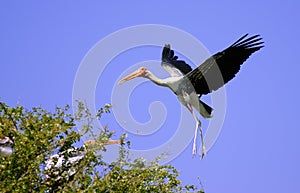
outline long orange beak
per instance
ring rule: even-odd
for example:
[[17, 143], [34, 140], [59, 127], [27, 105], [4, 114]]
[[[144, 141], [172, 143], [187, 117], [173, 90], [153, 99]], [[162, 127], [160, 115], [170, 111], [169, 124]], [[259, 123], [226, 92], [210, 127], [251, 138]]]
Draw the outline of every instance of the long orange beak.
[[129, 75], [125, 77], [119, 81], [118, 82], [117, 84], [119, 85], [125, 82], [130, 80], [141, 76], [145, 73], [146, 69], [145, 68], [141, 68], [135, 71]]

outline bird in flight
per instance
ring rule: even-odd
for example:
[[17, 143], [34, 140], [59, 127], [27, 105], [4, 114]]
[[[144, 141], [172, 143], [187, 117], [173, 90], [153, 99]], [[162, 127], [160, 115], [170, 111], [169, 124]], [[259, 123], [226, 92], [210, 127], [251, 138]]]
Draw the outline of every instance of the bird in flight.
[[222, 51], [219, 52], [208, 58], [194, 70], [184, 61], [179, 59], [174, 53], [169, 44], [165, 45], [162, 52], [161, 66], [172, 76], [164, 79], [161, 79], [157, 77], [145, 67], [142, 67], [129, 75], [121, 79], [118, 83], [119, 85], [134, 78], [139, 77], [147, 78], [158, 85], [170, 88], [177, 96], [179, 101], [188, 109], [193, 116], [196, 122], [196, 126], [194, 135], [192, 155], [196, 155], [196, 141], [198, 129], [199, 129], [202, 147], [201, 160], [206, 153], [201, 123], [194, 111], [195, 108], [204, 118], [212, 118], [212, 114], [213, 108], [200, 100], [200, 97], [218, 89], [235, 77], [241, 66], [249, 57], [253, 53], [264, 47], [262, 39], [258, 34], [250, 37], [246, 34], [240, 38], [230, 46]]

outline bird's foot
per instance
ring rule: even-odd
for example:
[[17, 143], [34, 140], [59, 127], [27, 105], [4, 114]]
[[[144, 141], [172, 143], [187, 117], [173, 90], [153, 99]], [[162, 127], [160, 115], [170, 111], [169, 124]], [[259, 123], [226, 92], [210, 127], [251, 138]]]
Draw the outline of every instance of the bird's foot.
[[202, 145], [202, 152], [200, 160], [201, 159], [202, 160], [206, 154], [207, 153], [206, 149], [204, 145]]
[[197, 152], [196, 145], [196, 144], [194, 142], [192, 151], [192, 155], [194, 158]]

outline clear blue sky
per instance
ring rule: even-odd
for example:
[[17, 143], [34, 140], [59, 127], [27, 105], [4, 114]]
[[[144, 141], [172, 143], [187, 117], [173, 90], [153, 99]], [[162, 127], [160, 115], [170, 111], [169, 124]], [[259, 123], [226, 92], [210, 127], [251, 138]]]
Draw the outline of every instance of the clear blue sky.
[[[90, 1], [33, 1], [0, 1], [0, 38], [1, 42], [0, 53], [1, 74], [0, 79], [0, 99], [13, 107], [19, 103], [29, 108], [40, 105], [50, 111], [57, 105], [61, 106], [72, 103], [72, 91], [75, 75], [80, 63], [91, 48], [100, 40], [112, 33], [123, 28], [141, 24], [160, 24], [172, 26], [188, 32], [201, 41], [212, 54], [223, 49], [245, 33], [261, 34], [264, 39], [265, 47], [249, 59], [243, 66], [237, 77], [226, 86], [227, 98], [227, 111], [222, 131], [216, 143], [203, 161], [191, 158], [191, 145], [179, 156], [171, 162], [181, 173], [180, 179], [185, 183], [196, 183], [199, 175], [207, 193], [229, 192], [233, 193], [300, 192], [299, 182], [300, 176], [300, 154], [299, 145], [300, 128], [298, 123], [299, 93], [298, 78], [300, 69], [298, 60], [300, 39], [299, 20], [299, 1], [238, 1], [230, 0], [228, 1], [193, 1], [189, 3], [181, 1], [152, 1], [148, 3], [141, 1], [130, 1], [130, 3]], [[141, 122], [149, 121], [148, 107], [151, 101], [164, 101], [169, 113], [163, 131], [159, 131], [149, 142], [154, 146], [161, 143], [161, 136], [165, 135], [167, 139], [172, 133], [171, 129], [176, 119], [176, 114], [180, 107], [175, 96], [169, 90], [146, 84], [133, 93], [134, 101], [130, 103], [133, 115]], [[110, 102], [111, 88], [115, 83], [120, 73], [134, 64], [146, 60], [160, 60], [161, 47], [153, 50], [137, 49], [119, 56], [110, 64], [99, 80], [96, 93], [96, 104], [98, 108]], [[104, 117], [104, 122], [109, 128], [117, 130], [119, 126], [111, 115]], [[134, 147], [144, 148], [139, 144], [143, 140], [132, 138]], [[147, 90], [147, 97], [142, 94]]]

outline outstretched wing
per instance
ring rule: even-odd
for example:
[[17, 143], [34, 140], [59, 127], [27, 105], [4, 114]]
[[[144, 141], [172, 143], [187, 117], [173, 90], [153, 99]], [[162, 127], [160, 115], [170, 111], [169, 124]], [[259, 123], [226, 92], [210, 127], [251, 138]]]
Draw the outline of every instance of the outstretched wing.
[[184, 77], [186, 81], [192, 82], [191, 83], [198, 94], [207, 94], [218, 89], [235, 77], [241, 66], [247, 59], [253, 53], [257, 51], [264, 46], [263, 45], [262, 39], [259, 35], [255, 35], [246, 39], [248, 34], [246, 34], [226, 49], [220, 52], [205, 60], [200, 66], [189, 73]]
[[172, 76], [182, 76], [192, 71], [192, 68], [182, 60], [178, 60], [178, 56], [176, 56], [174, 55], [174, 51], [170, 49], [170, 45], [168, 44], [164, 46], [162, 53], [162, 62], [161, 64], [164, 69]]

